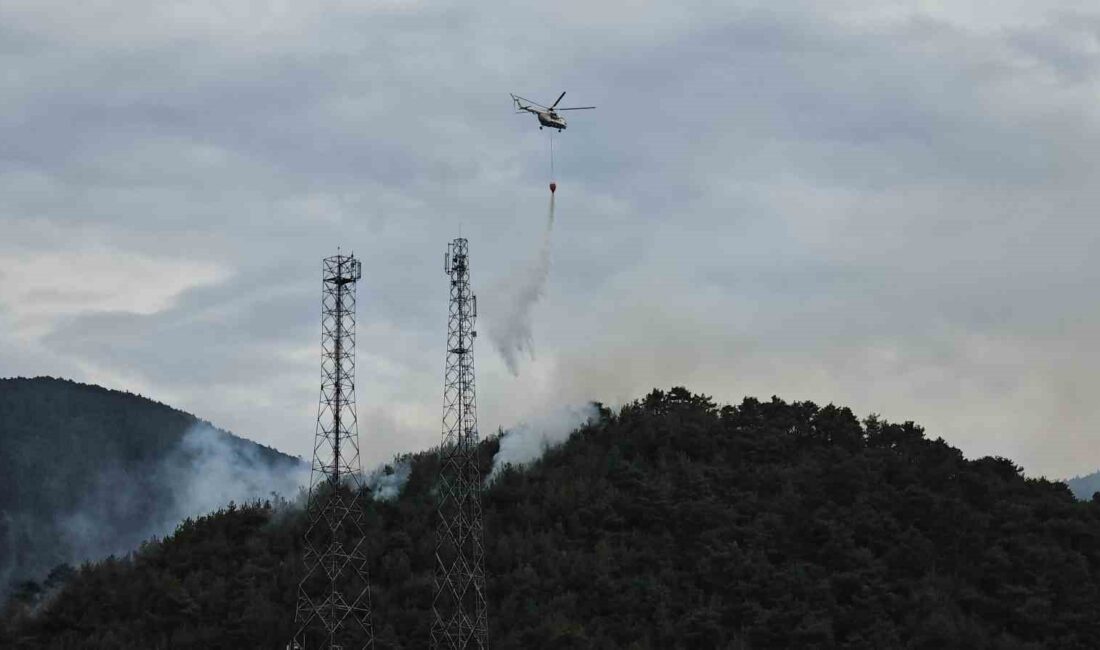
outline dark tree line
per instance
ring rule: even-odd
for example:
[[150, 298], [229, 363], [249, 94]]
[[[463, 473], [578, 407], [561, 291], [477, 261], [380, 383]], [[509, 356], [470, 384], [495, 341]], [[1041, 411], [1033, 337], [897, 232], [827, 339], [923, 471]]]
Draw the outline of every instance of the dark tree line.
[[[530, 468], [506, 470], [484, 493], [491, 635], [494, 648], [854, 648], [1093, 649], [1100, 646], [1100, 501], [1076, 502], [1064, 484], [1023, 478], [1019, 467], [1001, 457], [969, 461], [942, 440], [928, 440], [919, 426], [868, 419], [861, 423], [847, 408], [747, 399], [737, 406], [716, 406], [709, 398], [678, 388], [654, 393], [615, 412], [601, 407], [600, 416]], [[302, 520], [299, 510], [256, 502], [183, 523], [174, 535], [131, 554], [54, 575], [56, 585], [25, 589], [7, 606], [0, 646], [19, 648], [282, 648], [292, 631]], [[380, 648], [426, 648], [430, 620], [435, 458], [425, 453], [414, 458], [413, 473], [400, 499], [369, 505], [375, 627]], [[482, 448], [486, 472], [498, 440], [489, 439]]]

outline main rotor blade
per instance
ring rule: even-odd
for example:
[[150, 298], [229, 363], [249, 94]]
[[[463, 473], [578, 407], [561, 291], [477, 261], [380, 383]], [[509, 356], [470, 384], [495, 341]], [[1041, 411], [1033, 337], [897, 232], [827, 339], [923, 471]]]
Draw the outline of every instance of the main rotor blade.
[[549, 107], [551, 110], [554, 109], [564, 96], [565, 96], [566, 92], [564, 90], [561, 94], [553, 104]]
[[585, 107], [576, 107], [558, 108], [554, 110], [560, 111], [575, 110], [583, 110], [594, 109], [598, 107], [592, 106]]

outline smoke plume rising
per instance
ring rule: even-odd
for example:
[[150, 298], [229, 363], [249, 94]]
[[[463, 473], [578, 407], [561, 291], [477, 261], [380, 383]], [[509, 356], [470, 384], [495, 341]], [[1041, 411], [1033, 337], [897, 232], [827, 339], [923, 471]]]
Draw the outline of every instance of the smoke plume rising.
[[371, 491], [375, 500], [386, 501], [396, 499], [400, 494], [408, 480], [411, 472], [411, 461], [407, 458], [396, 457], [393, 462], [381, 465], [367, 474], [365, 482], [367, 486]]
[[501, 311], [490, 318], [488, 323], [489, 335], [493, 344], [513, 376], [518, 376], [520, 359], [524, 356], [533, 359], [534, 353], [531, 312], [544, 293], [550, 266], [550, 256], [551, 238], [555, 215], [554, 193], [551, 193], [547, 221], [539, 251], [529, 267], [509, 278], [499, 291], [504, 300]]
[[201, 423], [191, 427], [165, 456], [147, 465], [116, 458], [86, 468], [92, 475], [89, 488], [71, 496], [70, 506], [51, 515], [34, 512], [0, 513], [0, 598], [11, 579], [40, 578], [51, 568], [62, 563], [74, 564], [132, 552], [145, 540], [171, 534], [182, 520], [207, 514], [231, 503], [270, 498], [274, 494], [293, 500], [302, 484], [308, 484], [309, 465], [274, 453]]
[[542, 456], [545, 451], [566, 441], [571, 433], [599, 415], [595, 405], [589, 403], [583, 406], [563, 407], [553, 408], [528, 419], [505, 431], [500, 441], [499, 449], [493, 460], [493, 464], [488, 480], [492, 482], [506, 466], [520, 466], [533, 462]]
[[165, 526], [173, 526], [184, 518], [214, 511], [233, 501], [240, 503], [277, 494], [288, 499], [294, 497], [301, 485], [308, 485], [309, 466], [303, 462], [290, 466], [284, 463], [274, 464], [261, 456], [259, 446], [246, 444], [208, 426], [199, 425], [191, 428], [185, 435], [177, 450], [163, 462], [167, 479], [172, 487], [174, 508], [166, 514]]
[[[142, 483], [131, 476], [132, 470], [101, 468], [96, 479], [97, 488], [84, 495], [70, 514], [59, 521], [65, 531], [75, 559], [85, 559], [126, 552], [145, 539], [171, 533], [183, 518], [200, 516], [215, 511], [231, 502], [241, 503], [277, 494], [292, 499], [303, 484], [308, 485], [309, 466], [305, 464], [274, 463], [262, 457], [258, 447], [243, 442], [207, 425], [199, 424], [188, 429], [175, 449], [158, 463], [155, 470], [153, 491], [163, 496], [167, 503], [148, 503], [149, 496], [136, 488]], [[117, 521], [129, 518], [130, 513], [147, 511], [153, 506], [150, 516], [128, 529], [118, 530]]]

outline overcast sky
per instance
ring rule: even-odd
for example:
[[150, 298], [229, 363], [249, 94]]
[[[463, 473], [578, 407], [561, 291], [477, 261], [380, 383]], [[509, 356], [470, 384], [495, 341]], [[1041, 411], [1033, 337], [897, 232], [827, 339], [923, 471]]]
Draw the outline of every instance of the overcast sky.
[[530, 116], [512, 115], [508, 93], [600, 107], [575, 114], [557, 141], [558, 216], [547, 293], [534, 312], [536, 357], [514, 379], [483, 336], [477, 354], [481, 430], [487, 434], [557, 404], [624, 401], [680, 383], [728, 403], [749, 395], [849, 405], [857, 414], [916, 421], [970, 455], [1008, 455], [1033, 475], [1066, 476], [1100, 469], [1098, 198], [1100, 194], [1100, 10], [1093, 1], [880, 2], [472, 2], [0, 0], [0, 376], [61, 376], [146, 394], [248, 437], [305, 457], [311, 448], [319, 382], [320, 259], [341, 247], [360, 256], [358, 392], [362, 446], [368, 462], [435, 444], [439, 438], [447, 300], [442, 251], [459, 230], [470, 240], [473, 282], [485, 321], [501, 308], [498, 287], [535, 257], [547, 207], [548, 137]]

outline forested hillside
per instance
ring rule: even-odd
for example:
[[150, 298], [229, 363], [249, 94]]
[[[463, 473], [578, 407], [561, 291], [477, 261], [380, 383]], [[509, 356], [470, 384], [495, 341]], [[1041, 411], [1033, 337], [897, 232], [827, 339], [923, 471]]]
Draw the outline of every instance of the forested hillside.
[[[861, 423], [848, 409], [752, 399], [724, 408], [682, 389], [653, 393], [615, 413], [608, 410], [530, 468], [507, 471], [484, 492], [491, 634], [494, 648], [746, 648], [1094, 649], [1100, 646], [1100, 503], [1076, 501], [1062, 483], [1025, 479], [1013, 462], [992, 457], [969, 462], [941, 440], [931, 440], [914, 424], [891, 424], [872, 418]], [[2, 646], [24, 648], [281, 648], [291, 633], [302, 514], [292, 508], [265, 503], [233, 508], [182, 525], [171, 539], [145, 546], [132, 556], [78, 569], [53, 597], [37, 600], [33, 593], [9, 607]], [[398, 500], [369, 503], [373, 591], [378, 648], [425, 648], [430, 620], [434, 456], [416, 456], [410, 481]], [[498, 441], [488, 439], [482, 447], [485, 471]]]
[[298, 459], [234, 436], [188, 414], [137, 395], [54, 378], [0, 379], [0, 599], [10, 584], [26, 579], [41, 580], [54, 566], [131, 550], [151, 535], [171, 532], [184, 516], [222, 505], [238, 494], [263, 495], [288, 484], [281, 477], [297, 478]]

